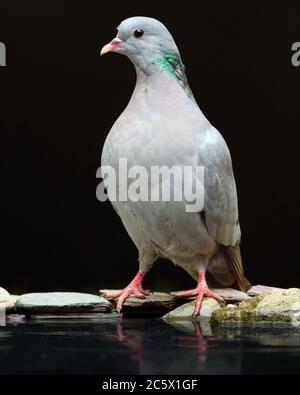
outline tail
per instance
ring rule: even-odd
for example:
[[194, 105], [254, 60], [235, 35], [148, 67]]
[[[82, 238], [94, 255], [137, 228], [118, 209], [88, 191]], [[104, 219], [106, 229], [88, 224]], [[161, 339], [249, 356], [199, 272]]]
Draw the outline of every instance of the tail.
[[212, 258], [208, 267], [208, 270], [219, 285], [227, 287], [233, 286], [239, 289], [244, 292], [248, 290], [251, 286], [250, 282], [245, 278], [243, 267], [240, 249], [239, 245], [234, 247], [228, 246], [220, 246], [219, 250]]

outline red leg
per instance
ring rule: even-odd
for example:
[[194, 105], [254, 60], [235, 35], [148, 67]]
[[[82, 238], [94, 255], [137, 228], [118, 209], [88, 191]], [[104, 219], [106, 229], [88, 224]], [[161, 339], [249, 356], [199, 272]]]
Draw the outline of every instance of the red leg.
[[129, 296], [133, 295], [139, 298], [144, 298], [151, 293], [147, 290], [142, 289], [142, 281], [145, 274], [144, 272], [140, 271], [137, 274], [127, 287], [122, 290], [118, 291], [113, 291], [106, 294], [104, 296], [109, 299], [109, 298], [118, 299], [117, 307], [117, 311], [120, 312], [124, 303]]
[[197, 299], [194, 312], [194, 316], [197, 316], [199, 314], [204, 296], [208, 297], [213, 298], [218, 301], [221, 305], [224, 305], [224, 300], [217, 294], [213, 292], [208, 288], [205, 277], [205, 272], [200, 272], [198, 278], [198, 284], [196, 288], [191, 290], [183, 291], [176, 293], [178, 297], [190, 297], [197, 296]]

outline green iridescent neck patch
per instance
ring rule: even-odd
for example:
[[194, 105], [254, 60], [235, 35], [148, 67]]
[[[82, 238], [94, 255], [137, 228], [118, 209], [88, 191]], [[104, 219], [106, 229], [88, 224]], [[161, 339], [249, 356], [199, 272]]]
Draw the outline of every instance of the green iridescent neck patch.
[[175, 77], [175, 70], [177, 65], [178, 67], [179, 62], [178, 58], [176, 58], [175, 54], [169, 53], [165, 55], [160, 54], [156, 57], [155, 62], [159, 67], [162, 70], [170, 77]]
[[159, 54], [155, 59], [155, 63], [162, 71], [166, 73], [168, 77], [176, 79], [189, 96], [192, 95], [186, 78], [185, 71], [185, 67], [182, 63], [180, 56], [178, 54], [171, 52], [164, 54]]

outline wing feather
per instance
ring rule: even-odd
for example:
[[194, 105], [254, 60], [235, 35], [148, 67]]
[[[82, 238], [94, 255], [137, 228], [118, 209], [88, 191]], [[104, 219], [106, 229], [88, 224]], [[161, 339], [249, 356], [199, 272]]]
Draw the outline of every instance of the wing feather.
[[199, 135], [198, 155], [198, 166], [205, 166], [205, 176], [204, 183], [205, 195], [204, 210], [206, 225], [211, 236], [220, 244], [227, 246], [235, 246], [240, 240], [241, 236], [238, 213], [238, 204], [237, 193], [230, 154], [222, 135], [212, 126]]

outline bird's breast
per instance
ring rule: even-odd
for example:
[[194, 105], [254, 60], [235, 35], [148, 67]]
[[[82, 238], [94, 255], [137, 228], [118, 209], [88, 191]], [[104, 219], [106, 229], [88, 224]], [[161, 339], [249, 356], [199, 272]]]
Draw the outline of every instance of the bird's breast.
[[196, 156], [197, 142], [196, 126], [193, 120], [189, 123], [183, 122], [181, 118], [172, 117], [173, 119], [166, 118], [164, 115], [154, 114], [150, 117], [148, 114], [142, 118], [130, 113], [124, 112], [117, 121], [111, 130], [107, 138], [104, 146], [102, 160], [111, 165], [115, 166], [120, 158], [126, 158], [131, 166], [138, 165], [147, 167], [151, 165], [162, 166], [187, 165], [192, 165]]

